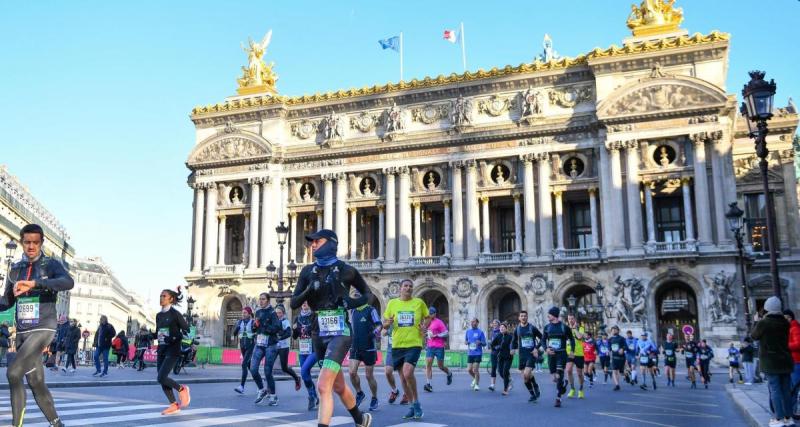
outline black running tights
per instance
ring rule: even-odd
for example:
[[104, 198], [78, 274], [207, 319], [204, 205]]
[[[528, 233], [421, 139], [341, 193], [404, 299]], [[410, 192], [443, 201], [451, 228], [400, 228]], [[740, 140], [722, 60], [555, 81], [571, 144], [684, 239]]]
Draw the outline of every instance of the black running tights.
[[180, 357], [179, 355], [175, 355], [159, 352], [157, 359], [157, 370], [158, 372], [157, 379], [170, 403], [176, 402], [176, 399], [173, 390], [178, 391], [182, 388], [179, 384], [169, 377], [169, 375], [174, 368]]
[[16, 345], [17, 353], [14, 360], [7, 369], [7, 375], [10, 391], [10, 398], [12, 409], [12, 426], [20, 426], [24, 423], [23, 419], [27, 397], [23, 382], [23, 375], [27, 380], [27, 382], [42, 413], [51, 424], [58, 419], [52, 396], [45, 383], [45, 375], [41, 357], [43, 349], [47, 348], [55, 335], [54, 331], [39, 330], [25, 333], [16, 333]]

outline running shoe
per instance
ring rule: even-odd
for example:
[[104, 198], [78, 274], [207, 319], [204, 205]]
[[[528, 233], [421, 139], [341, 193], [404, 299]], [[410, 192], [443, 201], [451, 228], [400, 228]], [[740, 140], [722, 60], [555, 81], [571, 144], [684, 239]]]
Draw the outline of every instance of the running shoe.
[[770, 419], [769, 422], [769, 427], [782, 427], [786, 424], [783, 423], [783, 421], [775, 419]]
[[656, 390], [657, 389], [657, 385], [654, 381], [652, 384], [653, 388], [653, 390]]
[[451, 385], [452, 384], [452, 380], [453, 376], [452, 371], [448, 373], [446, 379], [447, 377], [447, 381], [446, 383], [447, 385]]
[[470, 388], [474, 388], [474, 387], [476, 383], [475, 379], [474, 379], [471, 381]]
[[478, 390], [479, 392], [480, 388], [478, 384], [476, 384], [473, 386], [473, 390], [477, 392]]
[[509, 392], [508, 394], [508, 390], [504, 390], [501, 394], [504, 396], [508, 396]]
[[243, 394], [244, 392], [244, 386], [240, 385], [234, 389], [235, 392], [239, 394]]
[[316, 407], [316, 399], [313, 397], [309, 396], [308, 399], [308, 405], [307, 410], [310, 411], [314, 410]]
[[561, 399], [556, 397], [554, 406], [558, 408], [559, 407], [561, 407]]
[[277, 406], [278, 402], [278, 396], [276, 395], [272, 395], [268, 403], [269, 406]]
[[65, 427], [63, 423], [60, 419], [61, 418], [57, 418], [50, 422], [50, 427]]
[[395, 390], [396, 391], [391, 391], [389, 395], [388, 402], [389, 404], [393, 404], [396, 400], [399, 395], [399, 391]]
[[100, 378], [108, 376], [108, 374], [106, 373], [102, 373], [97, 377], [101, 377]]
[[646, 384], [642, 384], [641, 386], [640, 384], [640, 389], [646, 391], [648, 390], [648, 388]]
[[371, 399], [369, 407], [369, 411], [375, 411], [378, 407], [379, 402], [377, 398], [373, 396]]
[[410, 401], [407, 395], [404, 393], [401, 400], [400, 404], [402, 405], [406, 405], [410, 403]]
[[267, 389], [261, 389], [257, 394], [257, 396], [254, 402], [255, 403], [257, 404], [261, 402], [267, 397], [268, 393]]
[[179, 396], [180, 404], [181, 408], [185, 408], [189, 406], [191, 398], [190, 397], [190, 391], [188, 386], [184, 385], [182, 385], [180, 390], [179, 391]]
[[430, 384], [426, 384], [423, 388], [425, 392], [432, 392], [433, 390], [432, 386]]
[[[533, 389], [534, 396], [538, 399], [540, 397], [541, 393], [538, 384], [534, 384]], [[510, 388], [509, 389], [510, 391]]]
[[535, 395], [531, 395], [529, 398], [528, 402], [530, 403], [535, 402], [536, 402], [537, 399]]
[[299, 391], [301, 388], [301, 382], [299, 378], [295, 378], [295, 391]]
[[359, 407], [361, 403], [362, 403], [366, 396], [364, 392], [362, 391], [358, 391], [356, 395], [356, 407]]
[[424, 415], [419, 402], [417, 402], [413, 405], [414, 415], [414, 419], [417, 420], [422, 419]]
[[490, 385], [489, 387], [488, 385], [488, 390], [492, 392], [495, 391], [495, 387], [494, 385]]
[[783, 419], [784, 426], [789, 427], [795, 427], [796, 425], [792, 418], [786, 417]]
[[704, 388], [707, 389], [709, 388], [709, 386], [707, 382], [705, 385], [704, 383]]
[[613, 391], [619, 391], [621, 389], [619, 385], [615, 385], [615, 388], [614, 386]]
[[173, 403], [169, 405], [166, 409], [161, 412], [161, 415], [170, 415], [178, 413], [181, 410], [180, 405], [178, 402], [173, 402]]
[[576, 392], [574, 388], [571, 388], [568, 394], [567, 395], [568, 398], [574, 398], [575, 396], [575, 392]]
[[362, 416], [362, 423], [357, 425], [357, 427], [370, 427], [372, 422], [372, 418], [371, 414], [367, 413], [363, 413]]
[[584, 391], [583, 390], [579, 390], [578, 393], [578, 398], [580, 399], [584, 399], [585, 397]]
[[403, 417], [403, 419], [410, 419], [414, 418], [415, 412], [415, 408], [413, 407], [409, 407], [408, 411]]

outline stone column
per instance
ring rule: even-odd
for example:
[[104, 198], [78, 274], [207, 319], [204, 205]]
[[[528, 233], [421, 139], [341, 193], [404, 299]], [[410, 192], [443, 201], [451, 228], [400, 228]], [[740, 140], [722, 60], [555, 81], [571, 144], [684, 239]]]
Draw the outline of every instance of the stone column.
[[386, 177], [386, 216], [385, 220], [386, 224], [385, 233], [385, 257], [387, 262], [396, 262], [397, 237], [396, 212], [396, 199], [395, 192], [396, 188], [395, 179], [395, 168], [387, 168], [382, 171]]
[[204, 268], [214, 265], [216, 261], [217, 249], [217, 237], [218, 227], [217, 218], [217, 208], [218, 188], [216, 183], [210, 183], [207, 188], [206, 207], [206, 231], [205, 254]]
[[[536, 208], [533, 165], [534, 155], [532, 154], [520, 155], [520, 159], [523, 163], [523, 183], [524, 205], [525, 224], [524, 228], [525, 232], [524, 252], [530, 257], [536, 256], [536, 243], [537, 239], [536, 220]], [[522, 252], [522, 245], [519, 245], [517, 250]]]
[[223, 213], [217, 216], [219, 221], [218, 230], [218, 249], [217, 265], [225, 265], [226, 263], [225, 259], [226, 239], [226, 217]]
[[[705, 145], [707, 134], [702, 133], [692, 135], [692, 140], [694, 144], [694, 200], [696, 204], [698, 241], [699, 245], [709, 245], [713, 243], [712, 233], [713, 232], [711, 219], [714, 214], [710, 208], [709, 199], [708, 182], [706, 164], [706, 152]], [[718, 222], [726, 222], [723, 213], [723, 217], [717, 219]]]
[[444, 256], [451, 256], [451, 218], [450, 205], [451, 201], [448, 199], [443, 199], [444, 209]]
[[322, 209], [318, 209], [315, 211], [316, 215], [316, 223], [317, 231], [323, 228], [324, 227], [323, 222], [324, 210]]
[[413, 213], [414, 227], [413, 233], [414, 247], [414, 256], [424, 256], [421, 252], [421, 214], [421, 203], [417, 200], [411, 203], [414, 209]]
[[685, 177], [681, 179], [682, 185], [682, 191], [684, 208], [686, 241], [695, 241], [694, 224], [693, 219], [691, 198], [690, 189], [690, 178]]
[[289, 243], [288, 260], [296, 259], [297, 255], [297, 212], [292, 209], [289, 213], [290, 224], [289, 227], [290, 228]]
[[800, 218], [798, 218], [798, 198], [796, 190], [797, 182], [795, 175], [795, 167], [794, 165], [795, 153], [794, 149], [780, 150], [780, 156], [784, 188], [784, 192], [786, 199], [786, 213], [788, 226], [789, 246], [792, 248], [800, 247]]
[[597, 209], [597, 203], [596, 198], [597, 188], [593, 187], [589, 187], [588, 191], [590, 206], [591, 235], [592, 241], [591, 248], [598, 248], [599, 246], [598, 232]]
[[630, 250], [635, 251], [641, 251], [642, 247], [642, 237], [643, 231], [641, 211], [640, 184], [638, 173], [639, 160], [638, 153], [638, 140], [626, 141], [626, 187], [628, 218], [628, 228], [630, 240]]
[[337, 255], [343, 259], [347, 257], [349, 245], [348, 225], [347, 214], [347, 178], [345, 173], [336, 174], [336, 195], [335, 226], [334, 230], [338, 237], [339, 241]]
[[552, 206], [550, 185], [551, 169], [548, 153], [539, 153], [537, 156], [539, 168], [539, 183], [538, 187], [539, 199], [539, 211], [540, 237], [541, 247], [540, 256], [548, 257], [552, 256], [553, 243], [552, 214]]
[[410, 198], [410, 181], [409, 168], [404, 166], [399, 169], [399, 194], [398, 211], [399, 227], [398, 258], [398, 262], [407, 262], [410, 256], [412, 231], [411, 207]]
[[620, 142], [610, 142], [605, 145], [609, 152], [609, 166], [610, 177], [608, 190], [610, 195], [608, 216], [602, 220], [608, 225], [609, 232], [606, 237], [609, 241], [608, 247], [613, 251], [624, 247], [624, 221], [620, 213], [623, 205], [622, 196], [622, 182], [621, 169], [620, 150], [624, 145]]
[[[711, 159], [711, 165], [712, 169], [711, 178], [714, 195], [715, 214], [716, 224], [716, 236], [718, 245], [728, 245], [733, 244], [732, 240], [733, 236], [727, 225], [725, 218], [725, 214], [728, 208], [728, 204], [736, 200], [735, 196], [736, 190], [734, 185], [728, 185], [729, 182], [726, 175], [726, 168], [722, 162], [726, 162], [730, 153], [725, 150], [730, 148], [727, 141], [723, 141], [723, 131], [718, 131], [710, 133], [711, 139], [714, 141]], [[728, 190], [726, 187], [733, 187], [732, 192], [734, 195], [729, 201]], [[791, 173], [794, 174], [793, 168]]]
[[380, 260], [384, 260], [385, 256], [385, 209], [384, 205], [380, 204], [378, 205], [379, 219], [378, 258]]
[[272, 209], [267, 208], [274, 199], [273, 184], [273, 177], [262, 177], [262, 190], [264, 203], [264, 207], [260, 212], [261, 219], [260, 236], [261, 234], [260, 258], [258, 262], [259, 269], [266, 267], [272, 255], [271, 249], [277, 244], [274, 232], [274, 227], [278, 225], [274, 222]]
[[205, 184], [200, 183], [196, 183], [191, 185], [195, 192], [194, 210], [193, 239], [193, 249], [192, 272], [198, 273], [202, 271], [203, 239], [203, 231], [205, 200]]
[[462, 169], [465, 165], [460, 161], [451, 162], [452, 180], [452, 225], [453, 243], [452, 254], [455, 260], [459, 260], [464, 258], [464, 250], [463, 235], [464, 231], [463, 218], [463, 211], [462, 176]]
[[563, 194], [561, 190], [557, 190], [553, 192], [555, 200], [555, 214], [556, 220], [557, 242], [557, 250], [561, 251], [565, 249], [564, 240], [564, 235], [563, 212]]
[[485, 195], [481, 195], [480, 198], [482, 210], [482, 225], [483, 249], [483, 253], [487, 254], [491, 253], [491, 245], [489, 213], [489, 197]]
[[358, 208], [354, 207], [349, 208], [350, 216], [350, 250], [349, 255], [351, 260], [357, 259], [357, 209]]
[[655, 183], [651, 182], [644, 182], [645, 193], [646, 215], [647, 226], [648, 242], [647, 240], [648, 245], [653, 245], [656, 241], [655, 229], [654, 212], [653, 196], [652, 194], [654, 189]]
[[514, 252], [523, 252], [522, 231], [521, 207], [520, 202], [520, 193], [513, 193], [514, 207], [514, 215], [515, 237], [515, 243]]
[[466, 250], [466, 258], [471, 259], [476, 257], [480, 251], [479, 244], [480, 234], [479, 211], [477, 189], [477, 170], [475, 160], [468, 160], [466, 163], [466, 203], [467, 211], [466, 215], [467, 221]]
[[[250, 233], [249, 240], [249, 256], [247, 266], [248, 269], [253, 270], [257, 268], [258, 264], [258, 250], [259, 234], [260, 200], [261, 178], [251, 178], [247, 181], [250, 183], [251, 190], [250, 209], [250, 220], [251, 224], [249, 229]], [[267, 224], [264, 224], [266, 232]]]
[[324, 183], [324, 194], [323, 199], [324, 205], [323, 216], [324, 214], [323, 228], [328, 229], [333, 229], [333, 180], [334, 178], [332, 174], [325, 174], [321, 176]]
[[250, 235], [249, 231], [250, 227], [250, 213], [247, 211], [245, 211], [243, 217], [244, 215], [244, 231], [243, 258], [242, 263], [245, 267], [249, 261], [250, 255], [249, 247]]

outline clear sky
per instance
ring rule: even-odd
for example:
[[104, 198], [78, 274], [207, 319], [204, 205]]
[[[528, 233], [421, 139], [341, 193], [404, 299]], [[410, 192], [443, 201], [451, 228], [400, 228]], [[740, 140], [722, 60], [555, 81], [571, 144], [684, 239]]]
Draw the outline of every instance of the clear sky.
[[[236, 79], [247, 58], [239, 45], [249, 37], [259, 40], [270, 27], [274, 34], [266, 58], [275, 62], [280, 94], [299, 95], [383, 83], [399, 79], [398, 54], [380, 49], [377, 40], [404, 32], [405, 79], [461, 72], [460, 48], [442, 40], [442, 31], [464, 22], [469, 70], [529, 62], [540, 51], [543, 34], [549, 32], [560, 55], [572, 56], [621, 42], [630, 33], [625, 24], [632, 0], [460, 2], [298, 1], [140, 1], [132, 2], [88, 1], [4, 1], [0, 2], [0, 159], [66, 227], [80, 256], [102, 256], [126, 286], [154, 300], [159, 289], [178, 285], [189, 268], [193, 192], [186, 185], [188, 170], [183, 166], [194, 142], [194, 129], [188, 116], [194, 105], [220, 102], [235, 93]], [[761, 5], [740, 0], [678, 0], [676, 6], [684, 8], [684, 27], [692, 33], [718, 29], [732, 34], [727, 92], [738, 95], [750, 69], [763, 69], [779, 84], [776, 105], [785, 106], [788, 97], [800, 98], [797, 26], [800, 22], [800, 1], [774, 0]]]

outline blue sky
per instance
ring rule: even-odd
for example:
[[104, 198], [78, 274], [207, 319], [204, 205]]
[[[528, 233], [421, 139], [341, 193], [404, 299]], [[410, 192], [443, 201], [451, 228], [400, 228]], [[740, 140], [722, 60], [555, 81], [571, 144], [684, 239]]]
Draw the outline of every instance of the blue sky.
[[[381, 50], [376, 40], [404, 32], [405, 79], [461, 72], [460, 48], [442, 40], [442, 30], [465, 24], [468, 68], [472, 70], [528, 62], [540, 51], [543, 33], [550, 33], [559, 54], [572, 56], [621, 42], [629, 33], [625, 23], [632, 1], [508, 1], [493, 6], [491, 2], [393, 2], [139, 1], [135, 2], [83, 1], [0, 2], [0, 158], [67, 227], [80, 256], [103, 256], [125, 285], [155, 300], [159, 289], [179, 285], [189, 266], [192, 201], [184, 163], [194, 141], [193, 125], [187, 116], [195, 105], [219, 102], [235, 93], [235, 80], [247, 59], [238, 45], [249, 37], [260, 39], [270, 27], [274, 31], [266, 59], [276, 62], [279, 93], [295, 96], [398, 80], [398, 54]], [[774, 0], [754, 14], [752, 1], [678, 0], [685, 16], [683, 27], [694, 33], [718, 29], [732, 34], [727, 92], [738, 95], [750, 69], [763, 69], [778, 83], [777, 106], [784, 106], [788, 97], [800, 98], [796, 26], [800, 21], [800, 1]]]

